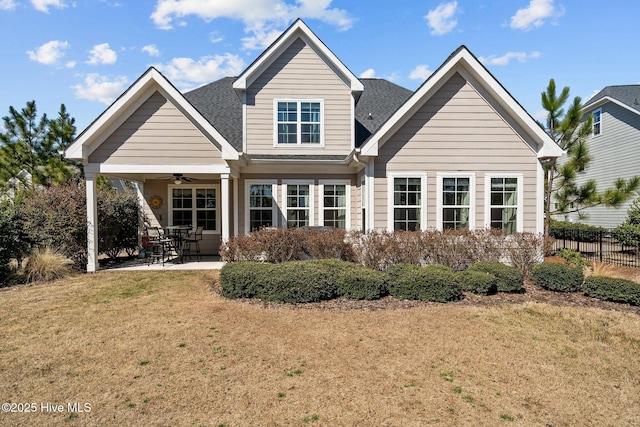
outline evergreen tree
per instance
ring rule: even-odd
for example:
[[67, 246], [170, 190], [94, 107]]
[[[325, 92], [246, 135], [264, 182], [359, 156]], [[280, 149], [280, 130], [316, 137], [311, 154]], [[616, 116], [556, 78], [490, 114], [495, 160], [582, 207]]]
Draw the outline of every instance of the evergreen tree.
[[631, 198], [640, 186], [640, 177], [637, 176], [628, 180], [617, 179], [612, 187], [599, 192], [595, 180], [589, 180], [580, 185], [577, 181], [578, 174], [584, 170], [592, 159], [589, 154], [586, 139], [592, 132], [593, 124], [593, 115], [584, 116], [580, 97], [575, 97], [565, 112], [564, 106], [569, 97], [569, 87], [564, 87], [561, 92], [557, 94], [555, 81], [551, 79], [547, 88], [541, 95], [542, 106], [547, 112], [547, 121], [546, 126], [541, 124], [550, 136], [567, 154], [568, 158], [560, 162], [556, 159], [549, 160], [545, 165], [546, 178], [545, 205], [545, 236], [549, 233], [551, 218], [553, 214], [566, 214], [574, 212], [581, 213], [586, 208], [602, 205], [613, 207], [618, 207]]
[[31, 175], [33, 184], [51, 185], [66, 181], [78, 170], [76, 164], [63, 158], [63, 150], [72, 142], [76, 132], [75, 119], [71, 118], [62, 103], [58, 118], [51, 122], [44, 113], [38, 120], [37, 110], [35, 101], [29, 101], [23, 110], [18, 111], [12, 105], [9, 109], [9, 115], [2, 118], [4, 131], [0, 133], [0, 185], [4, 185], [10, 178], [18, 178], [22, 176], [21, 171], [25, 170]]

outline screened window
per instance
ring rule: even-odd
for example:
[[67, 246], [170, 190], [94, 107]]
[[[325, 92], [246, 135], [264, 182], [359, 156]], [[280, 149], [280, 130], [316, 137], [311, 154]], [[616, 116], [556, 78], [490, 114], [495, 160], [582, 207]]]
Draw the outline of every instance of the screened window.
[[217, 188], [211, 187], [188, 187], [180, 186], [171, 189], [171, 219], [172, 225], [186, 225], [194, 227], [202, 226], [204, 230], [213, 231], [217, 231]]
[[490, 200], [490, 224], [491, 228], [498, 229], [508, 233], [513, 233], [517, 232], [518, 205], [518, 178], [514, 177], [491, 177]]
[[249, 196], [249, 231], [254, 231], [264, 227], [271, 227], [275, 225], [274, 220], [274, 213], [273, 184], [251, 184], [248, 186]]
[[276, 101], [277, 109], [276, 120], [277, 134], [276, 138], [277, 144], [322, 144], [322, 102], [318, 101]]
[[287, 227], [290, 228], [297, 228], [311, 225], [310, 222], [310, 212], [311, 192], [309, 184], [286, 184], [286, 199], [285, 203]]
[[470, 207], [471, 202], [470, 185], [470, 178], [466, 177], [442, 177], [442, 229], [469, 229], [470, 221]]
[[347, 223], [347, 185], [343, 184], [323, 184], [323, 209], [322, 213], [323, 217], [323, 223], [325, 226], [329, 226], [341, 229], [346, 229]]
[[601, 111], [600, 109], [593, 111], [593, 135], [599, 135], [601, 132]]
[[413, 231], [421, 229], [420, 219], [421, 215], [421, 190], [422, 192], [421, 178], [417, 177], [404, 177], [400, 178], [394, 178], [393, 197], [393, 221], [394, 230], [400, 230]]

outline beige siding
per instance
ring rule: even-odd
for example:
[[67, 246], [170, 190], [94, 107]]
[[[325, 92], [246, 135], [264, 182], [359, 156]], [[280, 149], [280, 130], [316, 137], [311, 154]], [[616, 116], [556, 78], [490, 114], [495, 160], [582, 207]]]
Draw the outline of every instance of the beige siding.
[[[248, 154], [348, 154], [351, 150], [352, 126], [353, 120], [351, 110], [351, 93], [349, 88], [315, 52], [299, 38], [247, 89], [247, 128], [246, 137]], [[308, 145], [289, 147], [274, 147], [274, 99], [324, 99], [324, 148]]]
[[358, 196], [358, 190], [356, 186], [356, 178], [355, 174], [334, 174], [317, 176], [316, 178], [310, 178], [309, 175], [295, 174], [281, 174], [277, 175], [269, 174], [243, 174], [238, 181], [239, 185], [238, 192], [239, 197], [238, 204], [238, 223], [239, 234], [246, 234], [245, 222], [246, 220], [245, 216], [247, 207], [248, 199], [246, 192], [246, 180], [257, 181], [264, 180], [265, 183], [275, 180], [277, 183], [276, 188], [277, 218], [277, 226], [283, 227], [283, 222], [284, 210], [283, 185], [290, 181], [308, 181], [313, 184], [314, 204], [313, 209], [314, 225], [318, 225], [320, 217], [320, 202], [319, 185], [321, 181], [330, 180], [337, 180], [350, 181], [350, 202], [348, 206], [350, 207], [350, 224], [351, 228], [358, 228], [358, 211], [360, 207]]
[[457, 73], [406, 122], [404, 126], [381, 147], [375, 165], [375, 228], [387, 228], [387, 175], [406, 171], [427, 173], [427, 227], [436, 228], [436, 173], [456, 171], [475, 173], [476, 187], [475, 228], [483, 228], [485, 223], [485, 192], [484, 183], [486, 172], [524, 173], [523, 223], [525, 231], [536, 231], [536, 190], [538, 161], [534, 152], [478, 92]]
[[223, 163], [220, 153], [214, 145], [204, 137], [186, 117], [160, 94], [156, 92], [98, 147], [89, 157], [89, 163], [122, 164], [194, 164]]
[[[158, 209], [154, 209], [146, 208], [145, 211], [151, 224], [163, 228], [169, 225], [169, 205], [170, 197], [168, 184], [172, 181], [164, 180], [147, 180], [144, 184], [144, 198], [147, 203], [153, 195], [159, 195], [163, 200], [162, 206]], [[221, 242], [220, 230], [215, 234], [203, 234], [203, 239], [201, 243], [201, 253], [209, 255], [214, 254], [218, 254], [219, 247]], [[220, 185], [220, 180], [201, 180], [197, 184], [209, 184]], [[222, 213], [219, 207], [221, 206], [220, 200], [217, 201], [218, 209], [217, 215], [221, 217]], [[221, 196], [220, 191], [218, 191], [218, 198]]]

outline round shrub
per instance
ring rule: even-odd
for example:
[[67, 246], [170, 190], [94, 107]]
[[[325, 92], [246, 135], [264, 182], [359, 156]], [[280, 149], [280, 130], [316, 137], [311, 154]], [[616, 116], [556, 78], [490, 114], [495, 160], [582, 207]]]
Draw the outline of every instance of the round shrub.
[[481, 271], [465, 270], [460, 272], [455, 273], [457, 283], [462, 290], [472, 292], [481, 295], [489, 295], [497, 293], [497, 278], [492, 274]]
[[431, 266], [419, 267], [416, 266], [396, 268], [387, 273], [388, 281], [389, 293], [399, 299], [417, 299], [425, 301], [440, 302], [448, 302], [458, 300], [463, 296], [457, 283], [452, 269], [439, 265], [429, 265]]
[[336, 270], [329, 267], [327, 263], [319, 261], [292, 261], [278, 264], [274, 266], [263, 290], [263, 299], [275, 302], [288, 303], [300, 303], [315, 302], [332, 299], [338, 294], [336, 286], [337, 276]]
[[479, 262], [472, 265], [468, 270], [475, 271], [480, 271], [492, 274], [497, 278], [497, 292], [521, 292], [524, 279], [523, 273], [514, 267], [509, 266], [498, 262]]
[[382, 272], [359, 265], [354, 265], [354, 267], [345, 269], [338, 275], [337, 284], [338, 295], [347, 299], [368, 300], [373, 300], [378, 299], [386, 294], [386, 275]]
[[228, 263], [221, 268], [220, 276], [220, 283], [222, 290], [222, 296], [229, 298], [262, 298], [264, 293], [264, 288], [266, 283], [272, 275], [274, 264], [247, 261], [243, 262]]
[[624, 279], [600, 276], [588, 276], [583, 285], [583, 289], [586, 295], [602, 300], [625, 303], [632, 305], [640, 305], [640, 285], [632, 281]]
[[544, 262], [535, 266], [532, 271], [532, 280], [537, 286], [545, 289], [560, 292], [575, 292], [581, 289], [584, 278], [583, 272], [581, 268], [559, 263], [552, 263]]

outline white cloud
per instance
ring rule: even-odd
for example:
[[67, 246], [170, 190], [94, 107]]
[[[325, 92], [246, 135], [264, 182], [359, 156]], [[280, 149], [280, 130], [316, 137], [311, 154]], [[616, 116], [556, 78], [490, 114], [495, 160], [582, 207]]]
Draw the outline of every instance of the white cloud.
[[49, 13], [49, 7], [54, 7], [60, 9], [68, 7], [64, 0], [30, 0], [33, 7], [37, 10], [45, 13]]
[[542, 26], [547, 18], [563, 16], [564, 10], [562, 7], [556, 8], [554, 4], [554, 0], [530, 0], [528, 7], [518, 10], [515, 15], [511, 17], [511, 22], [510, 27], [513, 29], [517, 29], [527, 31]]
[[362, 78], [376, 78], [375, 71], [373, 68], [370, 68], [361, 73], [359, 77]]
[[430, 70], [428, 65], [417, 65], [411, 72], [409, 76], [410, 79], [417, 80], [426, 80], [433, 72]]
[[65, 63], [65, 67], [68, 68], [74, 68], [76, 65], [76, 61], [69, 61]]
[[212, 43], [216, 43], [220, 42], [225, 38], [219, 33], [220, 32], [214, 31], [209, 34], [209, 41]]
[[64, 51], [70, 47], [69, 43], [65, 41], [53, 40], [42, 45], [33, 51], [27, 51], [29, 58], [34, 61], [47, 65], [56, 65], [61, 58], [65, 55]]
[[98, 101], [108, 105], [125, 90], [128, 80], [125, 76], [116, 77], [112, 80], [105, 76], [95, 73], [91, 73], [86, 75], [83, 83], [71, 87], [75, 90], [76, 98], [94, 101]]
[[514, 59], [521, 63], [524, 63], [531, 59], [535, 59], [540, 57], [540, 52], [534, 51], [530, 53], [522, 52], [512, 52], [510, 51], [499, 57], [494, 55], [487, 57], [479, 57], [480, 62], [486, 65], [493, 65], [504, 66], [509, 64]]
[[150, 56], [156, 57], [160, 56], [160, 52], [156, 46], [157, 45], [151, 44], [142, 47], [141, 51], [148, 54]]
[[451, 31], [457, 25], [457, 21], [454, 17], [457, 11], [458, 5], [456, 1], [446, 3], [442, 3], [434, 9], [430, 10], [425, 17], [431, 30], [431, 35], [443, 35]]
[[208, 56], [202, 57], [198, 60], [187, 58], [174, 58], [167, 64], [154, 65], [160, 71], [179, 88], [185, 89], [197, 86], [227, 76], [236, 76], [240, 74], [245, 67], [245, 63], [239, 56], [227, 53], [223, 55]]
[[171, 29], [174, 24], [174, 20], [178, 19], [178, 25], [186, 25], [180, 19], [192, 15], [207, 21], [219, 18], [225, 18], [243, 21], [245, 28], [245, 32], [249, 34], [243, 41], [244, 47], [248, 49], [261, 49], [276, 38], [287, 24], [297, 18], [307, 18], [316, 19], [337, 27], [342, 30], [349, 29], [353, 23], [353, 19], [345, 10], [330, 7], [332, 0], [296, 0], [292, 2], [285, 0], [245, 0], [223, 1], [199, 0], [156, 0], [156, 6], [151, 17], [156, 26], [162, 29]]
[[16, 7], [16, 2], [13, 0], [0, 0], [0, 10], [14, 10]]
[[102, 43], [104, 44], [95, 45], [90, 52], [90, 56], [87, 63], [93, 65], [105, 64], [109, 65], [114, 64], [117, 60], [117, 53], [110, 48], [108, 43]]
[[543, 123], [545, 123], [548, 117], [548, 111], [543, 109], [534, 111], [533, 118]]

